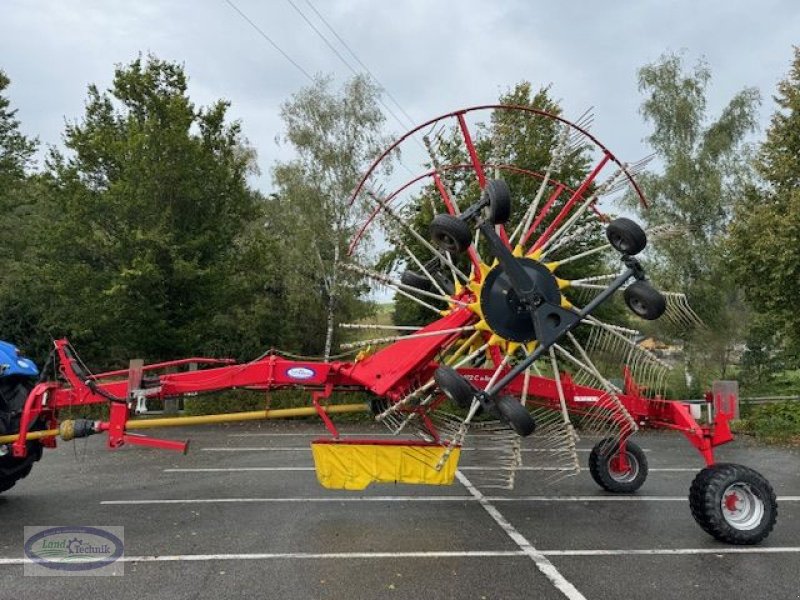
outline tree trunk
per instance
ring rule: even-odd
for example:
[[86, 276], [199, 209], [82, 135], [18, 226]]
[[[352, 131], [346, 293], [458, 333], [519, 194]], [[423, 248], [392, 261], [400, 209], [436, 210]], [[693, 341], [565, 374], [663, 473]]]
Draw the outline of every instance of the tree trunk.
[[329, 362], [331, 353], [335, 321], [334, 317], [337, 295], [337, 279], [339, 256], [339, 248], [337, 243], [334, 249], [334, 257], [329, 287], [329, 293], [326, 337], [324, 353], [324, 360]]

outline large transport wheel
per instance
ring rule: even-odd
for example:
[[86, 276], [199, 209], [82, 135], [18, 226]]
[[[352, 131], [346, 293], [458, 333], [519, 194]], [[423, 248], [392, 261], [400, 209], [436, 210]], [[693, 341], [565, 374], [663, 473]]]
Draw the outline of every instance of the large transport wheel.
[[648, 466], [646, 457], [643, 450], [635, 443], [629, 440], [625, 442], [627, 464], [627, 468], [620, 468], [619, 461], [619, 440], [615, 438], [605, 438], [596, 444], [589, 455], [589, 470], [594, 481], [604, 489], [613, 493], [632, 493], [639, 489], [644, 483], [648, 474]]
[[[28, 394], [33, 387], [33, 383], [29, 378], [7, 377], [0, 380], [0, 434], [12, 434], [18, 432], [21, 412]], [[11, 455], [11, 446], [6, 446], [4, 455], [0, 457], [0, 492], [6, 491], [14, 486], [16, 482], [25, 477], [31, 472], [34, 463], [40, 459], [42, 454], [42, 447], [38, 440], [27, 442], [28, 454], [25, 458], [17, 458]], [[31, 426], [31, 430], [41, 428], [41, 424], [35, 423]]]
[[718, 540], [729, 544], [748, 545], [759, 543], [769, 535], [777, 519], [777, 502], [775, 492], [767, 480], [755, 470], [738, 464], [720, 463], [706, 468], [699, 472], [691, 485], [689, 497], [691, 513], [702, 529]]

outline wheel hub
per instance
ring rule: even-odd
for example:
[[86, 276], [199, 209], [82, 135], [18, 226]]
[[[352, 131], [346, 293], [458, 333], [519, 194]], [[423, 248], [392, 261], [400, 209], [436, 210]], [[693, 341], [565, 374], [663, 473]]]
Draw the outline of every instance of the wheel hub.
[[609, 460], [609, 475], [616, 481], [626, 483], [635, 480], [639, 472], [639, 463], [635, 456], [630, 452], [626, 452], [625, 456], [628, 467], [623, 467], [619, 455], [616, 455]]
[[764, 515], [764, 502], [753, 490], [750, 485], [743, 483], [736, 483], [729, 486], [722, 494], [721, 507], [724, 519], [733, 527], [739, 530], [750, 530], [758, 526]]
[[[519, 343], [527, 343], [536, 340], [536, 332], [530, 315], [529, 308], [515, 292], [505, 271], [498, 265], [491, 269], [486, 276], [480, 291], [480, 306], [484, 319], [493, 332], [502, 338]], [[531, 258], [523, 257], [517, 259], [533, 282], [537, 293], [542, 300], [558, 304], [562, 301], [557, 279], [546, 266]]]

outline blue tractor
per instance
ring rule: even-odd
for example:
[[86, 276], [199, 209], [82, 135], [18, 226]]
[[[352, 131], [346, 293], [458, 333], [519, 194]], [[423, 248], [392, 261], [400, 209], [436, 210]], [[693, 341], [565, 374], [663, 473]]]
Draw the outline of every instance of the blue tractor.
[[[39, 378], [39, 370], [33, 361], [21, 355], [20, 351], [12, 344], [0, 340], [0, 435], [13, 434], [18, 431], [21, 413], [29, 393]], [[41, 458], [43, 446], [37, 441], [29, 441], [28, 446], [28, 455], [23, 458], [16, 458], [12, 454], [10, 445], [0, 445], [0, 492], [10, 489], [16, 482], [29, 474], [35, 462]], [[39, 423], [33, 423], [31, 429], [41, 428]]]

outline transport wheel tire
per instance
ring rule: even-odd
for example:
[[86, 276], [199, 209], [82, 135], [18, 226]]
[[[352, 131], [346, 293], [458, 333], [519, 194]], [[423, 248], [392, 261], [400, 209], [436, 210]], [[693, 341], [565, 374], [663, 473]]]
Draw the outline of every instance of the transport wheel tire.
[[654, 320], [663, 315], [666, 309], [666, 300], [662, 294], [646, 281], [636, 281], [626, 288], [623, 294], [625, 302], [629, 309], [635, 314], [641, 318], [647, 320]]
[[510, 217], [511, 211], [511, 197], [509, 188], [505, 181], [501, 179], [494, 179], [486, 182], [484, 191], [489, 203], [489, 218], [490, 222], [496, 225], [501, 225], [506, 223]]
[[432, 287], [431, 281], [424, 275], [410, 269], [404, 271], [400, 278], [401, 283], [407, 286], [426, 291], [430, 291]]
[[470, 246], [472, 239], [472, 234], [468, 225], [457, 217], [449, 214], [438, 214], [434, 218], [430, 226], [430, 235], [433, 242], [443, 250], [454, 255], [462, 254]]
[[589, 455], [589, 467], [590, 473], [595, 482], [607, 491], [614, 493], [632, 493], [639, 489], [644, 483], [648, 474], [648, 466], [646, 457], [642, 449], [635, 443], [629, 440], [625, 443], [628, 468], [624, 470], [620, 469], [617, 465], [620, 447], [619, 440], [615, 438], [605, 438], [596, 444]]
[[619, 252], [626, 255], [633, 256], [641, 252], [647, 246], [647, 236], [643, 229], [635, 222], [626, 218], [622, 217], [614, 220], [609, 224], [606, 230], [606, 236], [613, 248]]
[[[0, 381], [0, 434], [13, 434], [19, 431], [20, 414], [29, 393], [35, 384], [28, 378], [8, 377]], [[23, 458], [12, 457], [10, 446], [5, 455], [0, 458], [0, 492], [6, 491], [14, 486], [17, 482], [30, 474], [34, 463], [40, 459], [42, 454], [42, 446], [38, 440], [34, 440], [27, 443], [28, 455]], [[43, 424], [37, 421], [31, 424], [30, 429], [31, 431], [43, 428]]]
[[469, 409], [475, 396], [477, 390], [461, 375], [454, 369], [446, 365], [442, 365], [434, 372], [434, 379], [437, 385], [447, 398], [459, 407], [463, 409]]
[[750, 545], [759, 543], [769, 535], [777, 520], [777, 502], [775, 492], [767, 480], [758, 472], [742, 465], [727, 463], [713, 465], [702, 470], [695, 478], [690, 489], [689, 499], [692, 515], [703, 530], [719, 541], [737, 545]]
[[501, 416], [501, 419], [507, 421], [510, 426], [519, 436], [524, 437], [531, 435], [536, 430], [536, 423], [528, 410], [515, 398], [508, 396], [501, 396], [496, 399], [496, 406]]

